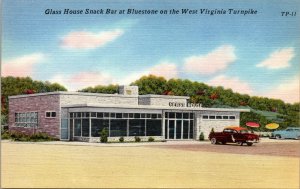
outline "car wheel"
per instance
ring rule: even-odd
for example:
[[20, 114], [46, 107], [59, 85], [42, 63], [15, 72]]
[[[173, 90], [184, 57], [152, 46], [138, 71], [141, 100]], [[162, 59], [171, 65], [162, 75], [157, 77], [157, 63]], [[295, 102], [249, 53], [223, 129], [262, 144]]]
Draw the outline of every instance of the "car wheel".
[[277, 139], [281, 139], [281, 135], [276, 135], [275, 138]]
[[217, 142], [216, 138], [211, 138], [211, 144], [217, 144]]
[[247, 143], [248, 146], [252, 146], [254, 144], [250, 142]]

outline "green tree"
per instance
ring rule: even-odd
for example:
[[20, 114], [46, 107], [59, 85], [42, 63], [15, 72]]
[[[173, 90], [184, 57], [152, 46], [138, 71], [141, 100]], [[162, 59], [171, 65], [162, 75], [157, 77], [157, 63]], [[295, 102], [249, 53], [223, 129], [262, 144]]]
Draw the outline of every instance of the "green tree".
[[167, 90], [166, 85], [166, 81], [163, 77], [159, 77], [152, 75], [148, 75], [150, 76], [144, 76], [132, 83], [131, 84], [131, 85], [135, 85], [139, 87], [139, 94], [143, 95], [148, 94], [162, 94]]
[[23, 94], [38, 93], [46, 92], [59, 91], [66, 91], [67, 89], [63, 86], [57, 83], [53, 83], [53, 84], [47, 81], [45, 82], [32, 80], [30, 77], [15, 77], [9, 76], [7, 77], [1, 77], [1, 103], [2, 111], [1, 109], [2, 114], [6, 115], [8, 112], [8, 96], [19, 95]]
[[110, 85], [106, 86], [100, 85], [98, 85], [94, 87], [88, 87], [78, 91], [81, 92], [85, 92], [96, 93], [100, 93], [111, 94], [118, 93], [118, 87], [120, 86], [116, 85]]

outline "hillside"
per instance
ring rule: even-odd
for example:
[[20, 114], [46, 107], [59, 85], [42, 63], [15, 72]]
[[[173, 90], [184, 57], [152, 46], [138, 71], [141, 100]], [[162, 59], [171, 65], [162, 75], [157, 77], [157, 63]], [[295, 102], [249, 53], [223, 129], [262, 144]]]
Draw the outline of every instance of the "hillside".
[[[203, 83], [190, 81], [191, 80], [173, 79], [167, 80], [162, 77], [158, 77], [151, 75], [145, 76], [130, 84], [139, 86], [139, 94], [152, 94], [167, 95], [190, 96], [190, 102], [195, 103], [201, 103], [203, 107], [243, 108], [250, 108], [251, 112], [249, 113], [241, 113], [241, 125], [245, 125], [246, 122], [253, 121], [260, 123], [263, 127], [261, 127], [257, 130], [265, 130], [264, 125], [273, 122], [279, 123], [281, 129], [290, 126], [295, 126], [300, 127], [299, 118], [299, 103], [290, 104], [278, 99], [271, 99], [263, 97], [251, 96], [244, 94], [235, 93], [230, 89], [225, 89], [222, 87], [212, 87]], [[14, 77], [1, 77], [1, 99], [2, 115], [7, 115], [8, 96], [22, 94], [28, 94], [44, 92], [59, 91], [66, 91], [66, 88], [57, 83], [44, 82], [40, 81], [35, 81], [28, 77], [24, 78]], [[117, 85], [100, 86], [90, 87], [80, 90], [81, 92], [104, 93], [115, 93], [119, 90]]]

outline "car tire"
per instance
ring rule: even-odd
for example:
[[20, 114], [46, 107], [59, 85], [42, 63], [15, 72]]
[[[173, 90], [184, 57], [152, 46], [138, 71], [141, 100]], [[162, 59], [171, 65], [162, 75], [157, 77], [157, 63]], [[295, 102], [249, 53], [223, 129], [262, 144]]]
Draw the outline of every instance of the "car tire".
[[247, 143], [248, 146], [252, 146], [254, 144], [250, 142]]
[[276, 135], [275, 138], [277, 139], [281, 139], [281, 135]]
[[211, 144], [217, 144], [217, 139], [215, 138], [211, 138], [210, 142], [211, 140]]

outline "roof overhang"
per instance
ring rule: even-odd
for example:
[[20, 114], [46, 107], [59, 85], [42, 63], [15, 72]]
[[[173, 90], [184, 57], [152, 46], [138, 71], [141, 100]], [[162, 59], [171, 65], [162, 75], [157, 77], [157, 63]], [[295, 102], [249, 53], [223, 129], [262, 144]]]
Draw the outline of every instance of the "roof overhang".
[[81, 104], [63, 105], [60, 107], [65, 108], [77, 108], [84, 107], [103, 108], [110, 108], [129, 109], [142, 109], [161, 110], [166, 110], [191, 111], [208, 111], [233, 112], [250, 112], [250, 109], [245, 109], [225, 108], [217, 108], [197, 107], [177, 107], [159, 106], [139, 105], [122, 105], [120, 104], [116, 105], [96, 104], [92, 104], [86, 103], [88, 104]]

